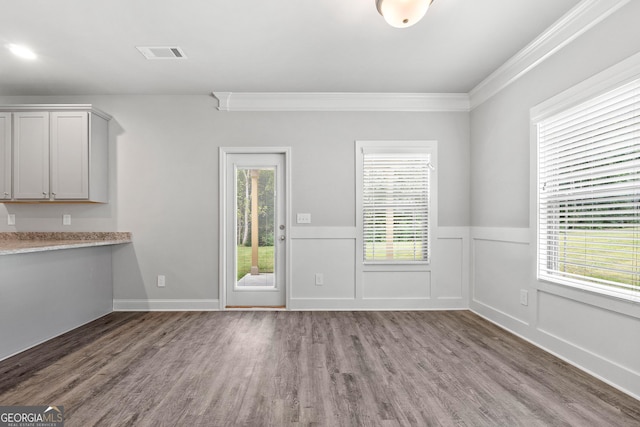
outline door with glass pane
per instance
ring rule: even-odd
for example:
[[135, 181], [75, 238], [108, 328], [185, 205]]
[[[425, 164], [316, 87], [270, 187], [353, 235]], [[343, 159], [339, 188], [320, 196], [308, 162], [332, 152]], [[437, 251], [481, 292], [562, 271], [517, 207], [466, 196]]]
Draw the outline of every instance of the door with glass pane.
[[286, 225], [284, 191], [284, 154], [228, 154], [226, 169], [227, 177], [226, 224], [226, 307], [280, 307], [285, 305], [285, 277]]

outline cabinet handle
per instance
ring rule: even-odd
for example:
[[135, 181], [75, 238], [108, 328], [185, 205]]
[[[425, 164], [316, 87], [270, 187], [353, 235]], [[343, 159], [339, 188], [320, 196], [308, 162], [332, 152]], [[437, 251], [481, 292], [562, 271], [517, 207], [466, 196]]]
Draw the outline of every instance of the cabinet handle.
[[4, 192], [4, 198], [8, 198], [9, 194], [8, 192]]
[[44, 198], [47, 198], [48, 194], [47, 192], [44, 192], [42, 193]]
[[57, 193], [53, 192], [51, 193], [53, 198], [55, 199], [56, 195], [56, 194]]

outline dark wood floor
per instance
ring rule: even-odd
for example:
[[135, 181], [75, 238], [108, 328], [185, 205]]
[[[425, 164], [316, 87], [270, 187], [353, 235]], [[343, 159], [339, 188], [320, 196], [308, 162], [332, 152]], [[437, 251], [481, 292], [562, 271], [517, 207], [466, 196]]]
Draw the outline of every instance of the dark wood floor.
[[159, 313], [115, 313], [0, 363], [0, 405], [65, 405], [66, 426], [233, 426], [297, 425], [347, 426], [368, 425], [469, 426], [640, 426], [640, 403], [469, 312], [245, 312]]

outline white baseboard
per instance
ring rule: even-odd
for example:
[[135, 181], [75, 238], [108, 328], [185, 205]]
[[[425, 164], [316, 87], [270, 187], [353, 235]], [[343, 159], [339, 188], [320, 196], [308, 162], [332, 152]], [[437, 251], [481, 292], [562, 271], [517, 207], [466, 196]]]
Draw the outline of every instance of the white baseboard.
[[114, 299], [113, 306], [113, 311], [216, 311], [220, 309], [220, 304], [218, 299], [197, 299], [199, 300], [186, 299]]
[[[593, 370], [586, 367], [576, 361], [576, 353], [580, 353], [580, 359], [590, 360], [591, 363], [600, 367], [609, 372], [616, 372], [618, 376], [631, 377], [630, 383], [635, 384], [640, 383], [640, 377], [638, 374], [585, 350], [569, 342], [561, 342], [556, 338], [550, 336], [551, 340], [547, 340], [544, 344], [538, 339], [530, 337], [519, 328], [514, 328], [505, 326], [505, 322], [495, 320], [494, 316], [501, 317], [500, 313], [496, 312], [492, 313], [492, 309], [486, 305], [474, 304], [470, 310], [474, 313], [504, 330], [513, 334], [552, 355], [598, 379], [634, 398], [640, 400], [640, 395], [630, 389], [599, 374]], [[564, 353], [572, 353], [572, 356], [568, 356]], [[558, 350], [554, 349], [558, 345]], [[564, 347], [561, 351], [560, 347]]]
[[289, 310], [296, 310], [321, 311], [385, 311], [430, 310], [468, 310], [467, 302], [462, 299], [432, 299], [410, 298], [378, 299], [342, 299], [320, 298], [293, 298], [289, 300]]

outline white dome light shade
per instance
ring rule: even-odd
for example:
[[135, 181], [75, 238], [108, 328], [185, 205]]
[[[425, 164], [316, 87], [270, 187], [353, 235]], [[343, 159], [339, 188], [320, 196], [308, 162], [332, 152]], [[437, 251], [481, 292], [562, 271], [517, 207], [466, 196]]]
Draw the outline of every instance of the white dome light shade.
[[36, 59], [36, 55], [32, 50], [27, 47], [22, 45], [10, 44], [7, 47], [13, 54], [21, 58], [31, 60]]
[[397, 28], [405, 28], [413, 25], [423, 18], [433, 0], [376, 0], [376, 5], [379, 12], [390, 25]]

